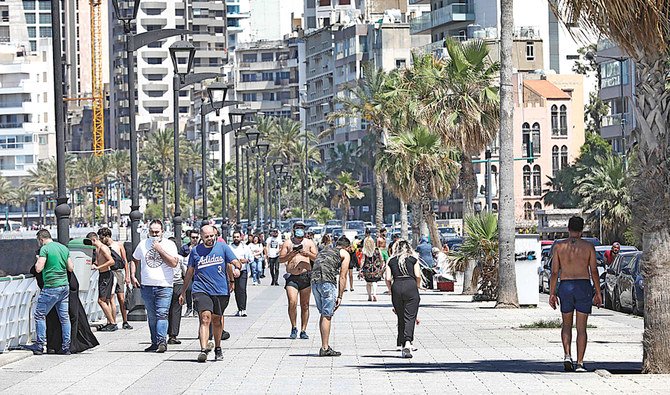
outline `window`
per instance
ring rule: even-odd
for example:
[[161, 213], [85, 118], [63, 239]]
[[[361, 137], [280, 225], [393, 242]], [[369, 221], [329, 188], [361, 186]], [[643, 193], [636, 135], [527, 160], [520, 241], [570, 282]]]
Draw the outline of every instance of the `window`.
[[558, 136], [559, 134], [559, 127], [558, 112], [558, 108], [556, 105], [552, 105], [551, 110], [551, 120], [552, 136]]
[[534, 42], [526, 42], [526, 60], [531, 61], [535, 59], [534, 52]]
[[568, 165], [568, 149], [565, 145], [561, 147], [561, 169], [567, 167]]
[[492, 210], [493, 212], [497, 212], [498, 210], [498, 204], [496, 203], [492, 203]]
[[564, 104], [560, 106], [559, 119], [560, 135], [563, 136], [567, 136], [568, 127], [567, 124], [567, 108]]
[[532, 206], [530, 202], [526, 202], [524, 205], [524, 220], [532, 220]]
[[26, 23], [29, 24], [35, 24], [36, 22], [36, 15], [33, 13], [26, 13], [25, 15]]
[[162, 81], [164, 77], [163, 75], [159, 74], [150, 74], [146, 76], [149, 81]]
[[[629, 64], [629, 60], [626, 60], [621, 63], [615, 59], [611, 61], [605, 62], [600, 64], [600, 70], [601, 74], [600, 87], [605, 88], [619, 85], [621, 80], [623, 80], [623, 85], [628, 84], [629, 76], [628, 78]], [[620, 77], [621, 71], [623, 71], [623, 75], [621, 79]], [[621, 67], [624, 70], [620, 70]]]
[[150, 114], [163, 114], [164, 108], [162, 107], [148, 107], [147, 110], [149, 113]]
[[45, 38], [52, 37], [52, 28], [50, 27], [40, 27], [39, 30], [40, 36], [41, 38]]
[[[27, 30], [28, 30], [28, 34], [29, 38], [36, 38], [36, 27], [28, 27]], [[34, 52], [34, 49], [33, 50]]]
[[256, 101], [256, 93], [244, 93], [243, 96], [243, 101]]
[[252, 63], [257, 61], [257, 56], [254, 52], [254, 54], [243, 54], [243, 59], [242, 61], [246, 63]]
[[274, 101], [275, 99], [275, 94], [273, 93], [263, 93], [262, 96], [262, 100], [265, 101]]
[[331, 4], [331, 0], [319, 0], [319, 5], [322, 6], [330, 6]]
[[226, 10], [227, 13], [230, 14], [239, 14], [240, 12], [240, 6], [238, 5], [227, 5]]
[[23, 2], [23, 6], [24, 10], [35, 10], [36, 8], [36, 1], [34, 0], [24, 0]]
[[522, 128], [522, 155], [523, 157], [527, 157], [529, 152], [529, 146], [531, 139], [530, 131], [530, 127], [529, 123], [523, 123]]
[[240, 26], [239, 21], [239, 19], [234, 18], [230, 18], [228, 19], [227, 20], [227, 26], [230, 27], [238, 27]]
[[498, 187], [497, 189], [498, 181], [498, 171], [497, 166], [493, 165], [491, 166], [492, 182], [492, 192], [493, 196], [497, 196], [498, 194]]
[[261, 61], [266, 62], [275, 60], [274, 59], [274, 54], [272, 53], [262, 53], [261, 56]]
[[157, 58], [153, 57], [155, 58], [148, 58], [147, 60], [147, 64], [154, 65], [158, 65], [162, 64], [163, 60], [162, 58]]
[[39, 16], [39, 23], [42, 24], [51, 24], [51, 14], [49, 14], [41, 13]]
[[401, 68], [405, 68], [406, 66], [406, 59], [396, 59], [395, 62], [395, 67], [399, 69]]
[[537, 122], [533, 124], [532, 129], [531, 136], [531, 140], [533, 144], [533, 152], [534, 156], [539, 154], [541, 153], [540, 132], [540, 126]]
[[539, 165], [535, 165], [533, 168], [532, 178], [533, 180], [533, 195], [538, 196], [542, 195], [541, 194], [542, 189], [541, 182], [541, 169]]
[[274, 79], [274, 73], [272, 72], [263, 72], [262, 75], [262, 81], [273, 81]]
[[531, 194], [531, 169], [529, 165], [525, 165], [523, 169], [523, 186], [524, 196], [530, 196]]
[[540, 202], [536, 202], [534, 205], [533, 210], [533, 217], [535, 220], [539, 219], [537, 216], [537, 212], [538, 210], [542, 210], [542, 205]]
[[351, 0], [339, 0], [339, 5], [349, 5], [351, 4]]
[[246, 74], [242, 74], [242, 82], [252, 82], [257, 80], [257, 75], [254, 73], [244, 73]]
[[559, 147], [555, 145], [552, 148], [552, 177], [556, 177], [559, 170], [559, 164], [560, 166], [559, 157]]
[[179, 109], [179, 113], [182, 114], [188, 114], [189, 110], [189, 107], [187, 106], [180, 106]]
[[278, 78], [276, 79], [286, 80], [290, 78], [290, 72], [277, 72], [276, 76]]
[[42, 10], [50, 11], [51, 7], [51, 0], [39, 0], [39, 9]]

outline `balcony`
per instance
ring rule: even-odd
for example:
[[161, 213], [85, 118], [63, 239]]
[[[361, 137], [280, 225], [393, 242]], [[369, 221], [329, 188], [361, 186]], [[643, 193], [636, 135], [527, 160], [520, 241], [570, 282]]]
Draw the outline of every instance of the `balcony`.
[[623, 122], [625, 125], [628, 114], [624, 113], [623, 114], [619, 113], [618, 114], [614, 114], [603, 116], [601, 119], [601, 127], [614, 126], [620, 126]]
[[273, 80], [271, 81], [241, 81], [237, 82], [236, 91], [259, 91], [273, 89], [275, 88], [275, 81]]
[[425, 13], [419, 17], [414, 19], [410, 23], [410, 34], [420, 34], [429, 32], [433, 28], [453, 22], [466, 22], [475, 20], [475, 14], [468, 3], [455, 3], [428, 13]]

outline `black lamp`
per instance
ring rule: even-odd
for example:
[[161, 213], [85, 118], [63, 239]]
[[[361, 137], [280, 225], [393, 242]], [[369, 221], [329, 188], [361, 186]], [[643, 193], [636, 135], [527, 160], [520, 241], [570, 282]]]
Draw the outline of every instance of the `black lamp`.
[[247, 131], [246, 130], [245, 135], [246, 137], [249, 142], [249, 147], [253, 147], [257, 146], [260, 135], [259, 131], [255, 129], [251, 129]]
[[141, 0], [134, 0], [131, 5], [122, 9], [119, 5], [119, 0], [112, 0], [112, 4], [116, 15], [118, 20], [123, 21], [131, 21], [136, 19], [139, 9], [139, 5]]
[[284, 164], [280, 162], [277, 162], [272, 165], [275, 174], [279, 176], [280, 175], [281, 175], [283, 170]]
[[[169, 50], [173, 65], [175, 74], [182, 76], [190, 73], [192, 69], [195, 58], [196, 49], [192, 43], [185, 41], [177, 41], [170, 46]], [[186, 59], [186, 62], [180, 62], [181, 59]]]
[[219, 111], [223, 106], [227, 96], [227, 92], [230, 87], [229, 85], [219, 82], [215, 82], [207, 86], [206, 90], [210, 103], [215, 110], [218, 117]]

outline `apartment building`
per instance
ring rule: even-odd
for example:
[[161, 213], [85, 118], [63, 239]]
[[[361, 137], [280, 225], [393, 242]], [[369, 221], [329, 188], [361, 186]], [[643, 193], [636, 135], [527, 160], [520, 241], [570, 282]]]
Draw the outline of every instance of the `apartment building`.
[[250, 34], [251, 41], [265, 41], [280, 40], [294, 31], [302, 28], [302, 17], [304, 6], [304, 0], [253, 0], [253, 6], [250, 11], [250, 25], [251, 29]]
[[30, 170], [36, 168], [37, 161], [55, 156], [56, 145], [55, 140], [55, 127], [53, 97], [51, 39], [37, 39], [37, 51], [28, 51], [25, 47], [8, 44], [0, 44], [0, 174], [17, 187]]

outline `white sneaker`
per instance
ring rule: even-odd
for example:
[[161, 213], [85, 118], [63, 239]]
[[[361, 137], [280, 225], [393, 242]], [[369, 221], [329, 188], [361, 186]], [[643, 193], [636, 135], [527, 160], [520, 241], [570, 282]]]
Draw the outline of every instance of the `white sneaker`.
[[206, 350], [208, 351], [206, 352], [209, 352], [214, 349], [214, 347], [215, 345], [213, 340], [209, 340], [211, 341], [208, 341]]

